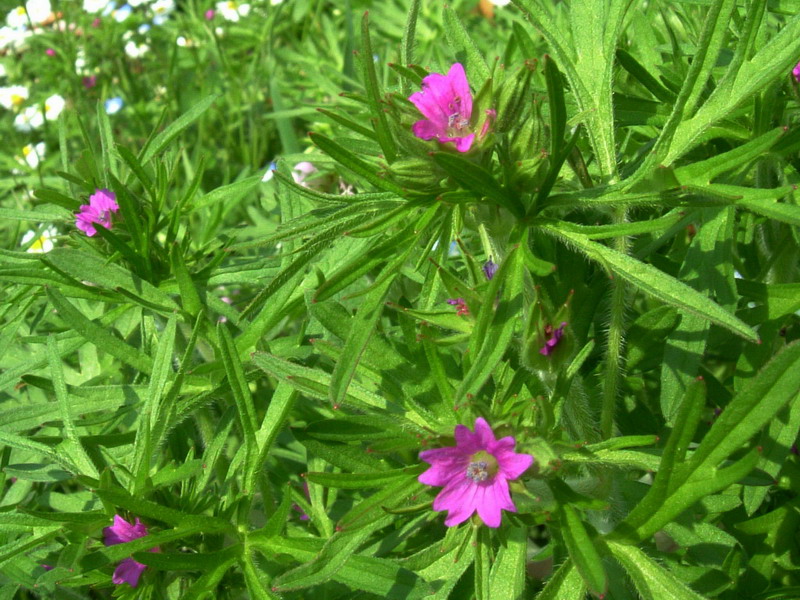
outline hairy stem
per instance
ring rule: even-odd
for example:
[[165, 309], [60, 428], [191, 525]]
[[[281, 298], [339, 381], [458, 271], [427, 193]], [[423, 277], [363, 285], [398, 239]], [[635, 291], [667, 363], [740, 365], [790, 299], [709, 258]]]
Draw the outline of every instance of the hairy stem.
[[[624, 323], [626, 303], [626, 287], [625, 282], [615, 277], [612, 281], [612, 294], [608, 338], [606, 352], [600, 427], [602, 438], [607, 439], [613, 435], [613, 425], [615, 408], [622, 371], [624, 367]], [[627, 254], [628, 246], [628, 240], [625, 236], [615, 239], [614, 248], [619, 251]], [[617, 224], [627, 220], [627, 211], [623, 207], [615, 211], [614, 220]]]

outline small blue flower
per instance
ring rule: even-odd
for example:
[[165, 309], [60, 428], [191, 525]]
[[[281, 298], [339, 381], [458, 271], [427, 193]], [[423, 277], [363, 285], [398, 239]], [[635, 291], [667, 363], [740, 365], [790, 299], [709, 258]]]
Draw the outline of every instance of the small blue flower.
[[146, 34], [151, 28], [150, 24], [145, 23], [141, 25], [140, 25], [138, 29], [138, 33], [142, 35]]
[[273, 178], [274, 172], [277, 168], [277, 163], [274, 161], [270, 162], [264, 175], [262, 178], [262, 182], [268, 182]]
[[107, 114], [111, 115], [115, 114], [121, 110], [124, 106], [124, 102], [122, 98], [118, 96], [118, 97], [109, 98], [105, 101], [104, 106]]
[[130, 15], [133, 9], [127, 3], [120, 8], [112, 11], [112, 15], [115, 21], [120, 22], [120, 23], [126, 20]]
[[498, 268], [498, 265], [492, 261], [491, 257], [483, 266], [482, 269], [487, 279], [488, 280], [492, 280]]

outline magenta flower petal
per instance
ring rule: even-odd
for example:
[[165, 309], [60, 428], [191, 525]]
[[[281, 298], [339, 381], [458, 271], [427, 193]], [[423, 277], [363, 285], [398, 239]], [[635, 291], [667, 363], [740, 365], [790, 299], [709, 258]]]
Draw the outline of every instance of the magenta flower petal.
[[114, 572], [112, 578], [112, 583], [119, 585], [127, 582], [131, 587], [137, 587], [141, 575], [147, 566], [138, 562], [131, 558], [126, 558], [117, 567]]
[[422, 90], [411, 95], [409, 99], [426, 119], [415, 122], [412, 128], [414, 135], [425, 140], [437, 139], [442, 143], [453, 142], [460, 153], [470, 150], [475, 137], [471, 123], [473, 102], [472, 96], [463, 66], [459, 63], [454, 63], [446, 75], [431, 73], [422, 80]]
[[[118, 515], [115, 515], [112, 525], [103, 529], [105, 546], [109, 546], [128, 542], [138, 539], [147, 535], [147, 528], [137, 517], [133, 525]], [[118, 585], [126, 582], [133, 587], [137, 587], [140, 576], [147, 566], [131, 558], [127, 558], [117, 566], [112, 577], [112, 582]], [[152, 548], [150, 552], [159, 552], [158, 548]]]
[[463, 66], [459, 63], [454, 63], [448, 72], [447, 77], [451, 86], [451, 89], [455, 97], [461, 99], [461, 107], [464, 114], [471, 116], [472, 112], [472, 96], [465, 72]]
[[520, 454], [509, 451], [499, 454], [495, 454], [498, 464], [501, 465], [502, 472], [511, 480], [518, 478], [523, 473], [533, 464], [533, 457], [526, 454]]
[[481, 449], [478, 438], [466, 425], [456, 425], [454, 432], [454, 436], [457, 445], [456, 448], [461, 454], [473, 454]]
[[491, 428], [484, 418], [478, 417], [475, 422], [475, 435], [477, 439], [477, 442], [482, 449], [488, 449], [496, 443], [496, 439]]
[[111, 229], [111, 213], [115, 213], [119, 211], [119, 206], [116, 201], [114, 193], [106, 189], [99, 189], [89, 197], [89, 205], [80, 205], [80, 210], [76, 215], [76, 227], [91, 237], [95, 235], [97, 231], [94, 225], [99, 224], [107, 229]]
[[[501, 509], [509, 507], [503, 506], [498, 496], [495, 486], [479, 488], [476, 494], [480, 499], [476, 504], [477, 511], [479, 516], [488, 527], [497, 528], [501, 522]], [[511, 510], [515, 512], [515, 508], [512, 503]]]
[[106, 546], [129, 542], [147, 535], [147, 527], [136, 517], [135, 523], [131, 524], [118, 515], [115, 515], [112, 526], [104, 528], [104, 542]]
[[435, 138], [439, 134], [440, 128], [430, 120], [421, 120], [416, 122], [412, 126], [412, 131], [416, 137], [427, 141]]
[[466, 152], [470, 149], [475, 137], [475, 134], [471, 134], [461, 137], [456, 137], [448, 138], [440, 137], [439, 141], [444, 143], [451, 142], [455, 144], [456, 149], [460, 152]]
[[503, 510], [515, 512], [516, 508], [510, 496], [508, 481], [518, 478], [534, 461], [531, 455], [514, 452], [515, 440], [510, 436], [497, 440], [489, 424], [482, 417], [475, 420], [474, 432], [464, 425], [457, 425], [454, 431], [456, 446], [427, 450], [420, 453], [420, 459], [432, 465], [417, 478], [422, 484], [443, 487], [433, 502], [434, 511], [448, 511], [444, 525], [454, 526], [464, 522], [477, 512], [482, 521], [489, 527], [499, 527]]
[[561, 339], [563, 335], [564, 329], [567, 324], [566, 322], [562, 322], [558, 328], [554, 330], [549, 325], [550, 332], [546, 328], [545, 334], [549, 336], [544, 345], [539, 351], [539, 353], [545, 356], [550, 356], [553, 352]]
[[792, 73], [796, 81], [800, 83], [800, 62], [793, 68]]

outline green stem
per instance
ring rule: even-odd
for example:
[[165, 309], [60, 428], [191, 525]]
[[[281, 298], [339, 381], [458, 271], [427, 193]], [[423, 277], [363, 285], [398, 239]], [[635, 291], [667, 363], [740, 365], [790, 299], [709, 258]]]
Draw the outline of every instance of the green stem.
[[[622, 371], [624, 367], [623, 360], [624, 336], [624, 323], [626, 304], [626, 289], [625, 282], [615, 277], [612, 281], [612, 294], [610, 319], [605, 361], [606, 365], [604, 378], [600, 426], [602, 439], [607, 439], [613, 436], [613, 425], [615, 408]], [[617, 251], [627, 254], [628, 249], [628, 237], [621, 237], [615, 240], [614, 246]], [[615, 210], [614, 223], [621, 223], [627, 220], [627, 211], [623, 208]]]

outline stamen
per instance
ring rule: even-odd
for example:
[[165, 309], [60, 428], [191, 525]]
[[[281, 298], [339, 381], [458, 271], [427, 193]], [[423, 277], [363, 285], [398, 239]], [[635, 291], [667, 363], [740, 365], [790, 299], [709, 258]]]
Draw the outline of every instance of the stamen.
[[466, 477], [476, 482], [481, 482], [485, 481], [489, 478], [488, 463], [482, 460], [469, 463], [466, 472]]

